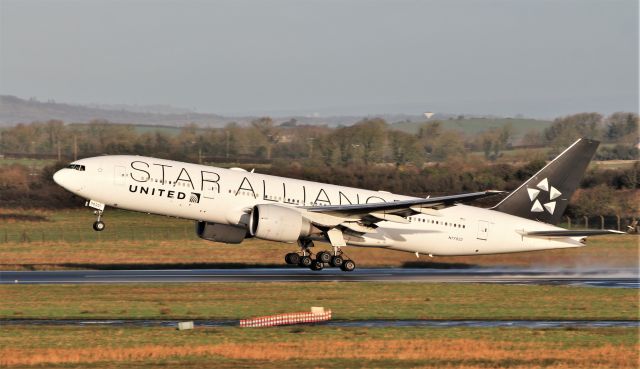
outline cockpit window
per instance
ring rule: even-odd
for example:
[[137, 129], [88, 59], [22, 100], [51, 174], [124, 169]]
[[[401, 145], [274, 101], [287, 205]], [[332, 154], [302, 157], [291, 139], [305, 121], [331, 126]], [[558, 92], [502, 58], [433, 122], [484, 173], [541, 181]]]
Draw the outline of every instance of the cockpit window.
[[68, 168], [80, 171], [85, 171], [85, 166], [83, 165], [75, 164], [71, 164], [66, 168]]

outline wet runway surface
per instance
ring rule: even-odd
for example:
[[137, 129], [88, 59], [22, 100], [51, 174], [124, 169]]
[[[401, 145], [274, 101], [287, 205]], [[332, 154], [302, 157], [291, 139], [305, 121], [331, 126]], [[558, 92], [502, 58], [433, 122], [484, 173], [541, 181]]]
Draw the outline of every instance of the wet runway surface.
[[213, 269], [175, 270], [117, 270], [23, 271], [0, 271], [0, 284], [89, 284], [112, 283], [175, 283], [198, 282], [412, 282], [435, 283], [478, 283], [568, 285], [617, 288], [640, 288], [640, 275], [637, 269], [557, 269], [533, 268], [481, 268], [447, 269], [394, 268], [358, 269], [353, 272], [343, 272], [339, 269], [329, 268], [319, 271], [290, 267], [277, 268]]
[[[345, 321], [335, 320], [321, 323], [307, 324], [308, 325], [339, 327], [369, 327], [373, 328], [396, 327], [416, 327], [439, 328], [467, 327], [472, 328], [493, 328], [497, 327], [506, 328], [551, 329], [568, 328], [609, 328], [613, 327], [626, 328], [640, 328], [640, 321], [636, 320], [608, 321], [562, 320], [355, 320]], [[175, 320], [114, 320], [102, 319], [92, 320], [88, 319], [82, 320], [66, 319], [48, 320], [0, 320], [0, 325], [30, 325], [34, 326], [43, 325], [93, 327], [97, 326], [108, 327], [177, 327], [179, 321]], [[230, 327], [239, 325], [239, 320], [194, 320], [194, 327]]]

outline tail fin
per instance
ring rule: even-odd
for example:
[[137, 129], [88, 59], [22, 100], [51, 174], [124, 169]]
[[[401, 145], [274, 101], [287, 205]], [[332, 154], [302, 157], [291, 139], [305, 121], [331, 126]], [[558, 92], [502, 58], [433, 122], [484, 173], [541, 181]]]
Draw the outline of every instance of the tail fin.
[[578, 185], [599, 144], [599, 141], [581, 138], [550, 162], [532, 177], [505, 198], [492, 209], [524, 218], [536, 220], [551, 224], [555, 224], [559, 222], [573, 193]]

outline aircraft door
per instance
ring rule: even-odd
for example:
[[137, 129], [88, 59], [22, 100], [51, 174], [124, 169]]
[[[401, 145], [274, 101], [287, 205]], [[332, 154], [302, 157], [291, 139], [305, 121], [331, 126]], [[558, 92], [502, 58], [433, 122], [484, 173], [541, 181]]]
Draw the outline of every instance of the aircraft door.
[[114, 169], [114, 184], [119, 185], [124, 185], [125, 183], [126, 175], [126, 171], [124, 166], [115, 166]]
[[485, 221], [479, 221], [478, 224], [478, 228], [477, 239], [482, 240], [487, 240], [488, 236], [489, 222]]

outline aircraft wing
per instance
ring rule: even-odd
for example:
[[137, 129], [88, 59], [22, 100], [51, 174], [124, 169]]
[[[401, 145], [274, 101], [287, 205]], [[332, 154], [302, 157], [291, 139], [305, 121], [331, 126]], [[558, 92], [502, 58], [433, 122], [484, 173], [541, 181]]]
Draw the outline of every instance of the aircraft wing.
[[436, 215], [438, 209], [446, 208], [455, 204], [466, 202], [502, 193], [504, 191], [485, 191], [478, 192], [428, 198], [389, 202], [363, 204], [343, 205], [303, 207], [307, 212], [324, 214], [336, 217], [348, 219], [352, 221], [359, 220], [366, 224], [372, 224], [382, 220], [404, 223], [408, 223], [406, 217], [422, 213], [427, 214]]
[[523, 232], [522, 235], [532, 237], [540, 237], [544, 238], [551, 237], [570, 237], [593, 236], [600, 235], [621, 234], [625, 234], [625, 232], [618, 231], [614, 230], [554, 230], [550, 231], [537, 231]]

